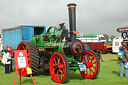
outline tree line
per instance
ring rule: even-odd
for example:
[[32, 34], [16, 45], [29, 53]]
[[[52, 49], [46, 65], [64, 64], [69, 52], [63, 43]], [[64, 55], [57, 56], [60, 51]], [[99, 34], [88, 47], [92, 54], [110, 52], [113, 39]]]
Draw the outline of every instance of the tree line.
[[110, 36], [107, 34], [103, 34], [106, 39], [108, 40], [109, 39], [113, 40], [115, 37], [115, 35], [110, 35]]

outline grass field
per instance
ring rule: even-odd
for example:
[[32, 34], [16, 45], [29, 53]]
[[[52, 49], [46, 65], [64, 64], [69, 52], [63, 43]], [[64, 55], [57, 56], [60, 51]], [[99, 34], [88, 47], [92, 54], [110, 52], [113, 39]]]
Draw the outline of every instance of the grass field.
[[[73, 72], [75, 71], [70, 71], [69, 80], [64, 84], [67, 85], [100, 85], [98, 84], [107, 85], [127, 85], [128, 83], [128, 76], [127, 78], [125, 77], [119, 77], [119, 62], [117, 58], [117, 55], [115, 54], [103, 54], [102, 56], [104, 60], [104, 62], [100, 61], [100, 72], [97, 78], [93, 80], [85, 79], [82, 77], [79, 71]], [[37, 85], [58, 85], [58, 84], [54, 82], [51, 78], [51, 77], [49, 73], [45, 73], [43, 70], [39, 70], [36, 76], [33, 76], [34, 80], [36, 84]], [[0, 68], [0, 85], [13, 85], [14, 80], [15, 72], [13, 72], [10, 74], [6, 74], [4, 73], [4, 69]], [[30, 77], [22, 77], [22, 85], [32, 85], [32, 82]], [[17, 73], [17, 76], [16, 85], [19, 85], [19, 76]]]

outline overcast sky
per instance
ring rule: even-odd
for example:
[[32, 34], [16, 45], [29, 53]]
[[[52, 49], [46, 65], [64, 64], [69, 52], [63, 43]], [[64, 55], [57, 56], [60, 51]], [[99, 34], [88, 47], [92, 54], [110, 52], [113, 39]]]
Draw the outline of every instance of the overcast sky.
[[47, 29], [50, 25], [56, 26], [60, 23], [65, 22], [67, 29], [69, 25], [68, 11], [67, 4], [73, 2], [77, 4], [76, 13], [77, 31], [81, 32], [79, 33], [92, 34], [107, 34], [111, 35], [113, 34], [117, 36], [119, 36], [119, 33], [115, 32], [118, 27], [123, 27], [128, 26], [128, 0], [0, 0], [0, 33], [2, 33], [2, 29], [4, 28], [8, 28], [17, 26], [22, 25], [45, 25]]

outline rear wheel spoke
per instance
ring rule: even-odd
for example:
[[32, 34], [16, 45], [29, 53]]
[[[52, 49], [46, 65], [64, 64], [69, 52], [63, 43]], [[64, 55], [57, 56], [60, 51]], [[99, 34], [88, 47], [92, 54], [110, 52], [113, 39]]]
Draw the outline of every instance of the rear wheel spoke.
[[55, 59], [54, 60], [54, 66], [58, 65]]
[[28, 59], [30, 57], [30, 53], [28, 53], [27, 56]]
[[22, 44], [21, 48], [22, 47], [24, 51], [25, 49], [23, 45]]
[[60, 71], [61, 73], [61, 79], [62, 79], [64, 75], [62, 71]]
[[60, 63], [60, 56], [58, 59], [58, 66]]

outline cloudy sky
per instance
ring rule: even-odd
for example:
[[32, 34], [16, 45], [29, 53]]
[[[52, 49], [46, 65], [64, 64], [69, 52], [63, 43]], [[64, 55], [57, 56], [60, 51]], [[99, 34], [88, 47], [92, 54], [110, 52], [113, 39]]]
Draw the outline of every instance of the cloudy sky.
[[128, 26], [128, 0], [0, 0], [0, 33], [2, 33], [2, 29], [4, 28], [8, 28], [17, 26], [22, 25], [45, 25], [47, 29], [50, 25], [56, 26], [60, 23], [65, 22], [67, 28], [69, 27], [69, 23], [68, 12], [67, 4], [73, 2], [77, 4], [76, 13], [77, 27], [77, 31], [81, 32], [79, 33], [92, 34], [107, 34], [111, 35], [113, 34], [117, 36], [119, 36], [119, 33], [115, 32], [118, 27], [123, 27]]

